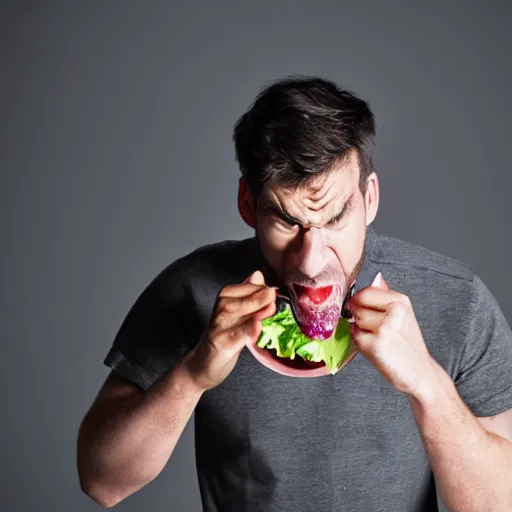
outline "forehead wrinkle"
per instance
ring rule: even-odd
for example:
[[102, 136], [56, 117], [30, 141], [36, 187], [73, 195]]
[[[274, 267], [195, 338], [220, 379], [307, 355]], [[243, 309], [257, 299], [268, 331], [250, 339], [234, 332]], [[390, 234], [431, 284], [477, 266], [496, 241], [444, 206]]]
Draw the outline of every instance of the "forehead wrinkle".
[[314, 186], [311, 184], [305, 188], [308, 192], [311, 191], [312, 200], [316, 202], [322, 200], [329, 191], [331, 187], [325, 187], [324, 193], [320, 192], [325, 185], [325, 181], [330, 177], [326, 175], [320, 177], [321, 181], [318, 185]]
[[[277, 195], [272, 192], [271, 193], [276, 200], [276, 203], [272, 202], [269, 198], [264, 200], [259, 206], [263, 212], [282, 214], [290, 221], [298, 223], [299, 225], [306, 226], [314, 225], [317, 223], [311, 223], [308, 219], [305, 223], [299, 218], [291, 214], [283, 205], [277, 196]], [[335, 222], [335, 218], [341, 214], [346, 215], [352, 208], [353, 204], [354, 194], [351, 194], [344, 202], [342, 208], [337, 210], [335, 214], [327, 221], [328, 223]], [[333, 204], [331, 201], [327, 204]]]
[[315, 201], [308, 198], [306, 198], [304, 202], [309, 210], [316, 212], [325, 210], [329, 206], [333, 204], [340, 196], [340, 191], [338, 191], [334, 194], [332, 198], [328, 199], [324, 204], [320, 206], [315, 205], [320, 202], [330, 191], [330, 187], [320, 199]]
[[[311, 196], [304, 199], [314, 204], [322, 201], [329, 193], [333, 188], [336, 189], [336, 184], [339, 184], [339, 180], [342, 179], [342, 175], [346, 175], [345, 169], [341, 168], [335, 168], [326, 173], [315, 177], [320, 183], [313, 185], [312, 183], [305, 187], [305, 192], [311, 194]], [[334, 199], [338, 197], [343, 191], [338, 190]]]
[[[330, 204], [330, 202], [326, 202], [325, 204], [321, 206], [316, 208], [309, 206], [308, 207], [309, 210], [315, 212], [320, 212], [325, 210]], [[334, 201], [334, 198], [333, 199]]]
[[[308, 216], [307, 211], [312, 212], [313, 217], [320, 215], [322, 217], [315, 217], [319, 220], [322, 218], [326, 219], [327, 224], [328, 223], [334, 222], [336, 217], [337, 217], [341, 214], [346, 214], [351, 209], [352, 205], [353, 194], [344, 200], [343, 201], [339, 201], [341, 194], [339, 193], [321, 207], [316, 209], [308, 208], [307, 209], [305, 213], [306, 219]], [[311, 222], [312, 218], [302, 225], [314, 225], [318, 222]]]
[[[307, 196], [308, 188], [284, 189], [279, 189], [267, 188], [267, 197], [262, 197], [259, 203], [263, 208], [267, 203], [271, 208], [273, 204], [281, 211], [286, 213], [291, 217], [297, 219], [301, 217], [305, 220], [308, 216], [307, 211], [314, 215], [318, 215], [318, 212], [324, 213], [327, 209], [331, 210], [336, 209], [336, 215], [341, 211], [336, 206], [340, 197], [348, 195], [342, 203], [344, 205], [350, 197], [350, 194], [345, 194], [346, 191], [335, 188], [334, 191], [331, 183], [331, 187], [326, 187], [323, 192], [321, 198], [314, 200]], [[334, 192], [334, 195], [322, 205], [316, 206], [328, 194]], [[304, 225], [309, 225], [309, 220], [306, 222], [300, 222]], [[295, 212], [289, 210], [290, 205]], [[286, 209], [285, 205], [289, 206]]]

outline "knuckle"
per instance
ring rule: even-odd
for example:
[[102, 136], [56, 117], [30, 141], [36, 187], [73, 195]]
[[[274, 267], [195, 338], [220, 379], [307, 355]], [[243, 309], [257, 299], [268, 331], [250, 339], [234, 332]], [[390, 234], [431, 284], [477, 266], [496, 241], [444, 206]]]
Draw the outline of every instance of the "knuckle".
[[224, 308], [226, 304], [227, 300], [225, 297], [220, 297], [220, 295], [216, 302], [215, 307], [214, 309], [217, 311], [222, 311]]
[[208, 326], [208, 330], [209, 336], [213, 336], [214, 335], [218, 332], [222, 330], [222, 320], [220, 316], [214, 315], [211, 316]]
[[210, 329], [209, 329], [212, 334], [216, 331], [220, 329], [221, 325], [221, 316], [219, 315], [213, 315], [210, 322]]
[[240, 337], [240, 329], [238, 328], [233, 328], [228, 331], [228, 337], [230, 342], [232, 342], [237, 341]]
[[229, 314], [232, 314], [236, 312], [239, 306], [237, 301], [232, 300], [230, 301], [226, 301], [223, 308], [223, 311]]
[[361, 299], [365, 297], [367, 292], [366, 289], [362, 289], [351, 297], [348, 302], [352, 305], [356, 305], [360, 303]]
[[372, 291], [368, 286], [368, 288], [364, 288], [360, 290], [360, 291], [353, 295], [353, 297], [349, 299], [350, 301], [351, 306], [355, 307], [360, 306], [365, 303], [368, 302], [368, 296], [373, 293], [373, 289]]
[[395, 314], [400, 313], [405, 310], [408, 305], [403, 298], [400, 298], [400, 300], [392, 303], [390, 308], [393, 313]]
[[226, 329], [226, 327], [230, 325], [230, 320], [229, 316], [226, 312], [222, 310], [218, 310], [212, 314], [210, 321], [210, 327], [214, 332], [218, 331], [222, 331]]
[[385, 339], [389, 332], [389, 328], [386, 322], [383, 322], [382, 324], [378, 326], [376, 330], [376, 334], [379, 339]]
[[212, 322], [206, 334], [206, 340], [209, 345], [214, 346], [218, 345], [222, 337], [222, 330], [214, 327]]
[[411, 305], [410, 297], [404, 294], [400, 294], [399, 296], [400, 300], [400, 306], [405, 306], [407, 307]]
[[246, 298], [246, 304], [250, 307], [256, 307], [266, 301], [266, 299], [267, 293], [265, 289], [259, 289], [254, 293]]
[[370, 293], [374, 292], [373, 291], [372, 287], [364, 287], [357, 293], [352, 297], [358, 299], [356, 298], [365, 297]]
[[388, 307], [388, 311], [390, 314], [394, 314], [395, 313], [397, 309], [397, 306], [398, 302], [396, 301], [394, 301], [390, 303]]
[[364, 337], [362, 331], [355, 326], [354, 326], [351, 331], [351, 338], [354, 343], [357, 347], [361, 347], [364, 346]]
[[225, 297], [225, 296], [229, 295], [229, 293], [233, 291], [234, 286], [232, 285], [227, 285], [223, 287], [219, 293], [219, 297]]
[[224, 330], [226, 326], [226, 319], [224, 315], [220, 314], [218, 315], [213, 317], [212, 320], [211, 324], [212, 326], [212, 330], [215, 332]]

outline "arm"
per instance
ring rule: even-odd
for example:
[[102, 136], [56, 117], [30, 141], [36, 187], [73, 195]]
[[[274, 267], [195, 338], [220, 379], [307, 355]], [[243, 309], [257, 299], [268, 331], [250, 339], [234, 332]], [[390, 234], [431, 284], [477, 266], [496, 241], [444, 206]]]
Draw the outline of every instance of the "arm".
[[432, 373], [429, 384], [410, 397], [410, 402], [425, 446], [431, 463], [439, 493], [446, 507], [452, 512], [493, 511], [512, 511], [512, 443], [484, 427], [485, 421], [480, 421], [473, 415], [457, 393], [455, 386], [449, 376], [436, 362], [432, 359]]
[[149, 483], [161, 472], [171, 455], [202, 394], [181, 362], [177, 364], [163, 379], [150, 388], [146, 392], [111, 372], [97, 398], [85, 417], [80, 427], [77, 448], [77, 460], [80, 483], [83, 491], [103, 507], [111, 507]]
[[396, 389], [408, 395], [435, 477], [441, 498], [452, 512], [512, 511], [512, 444], [506, 438], [511, 429], [509, 422], [510, 414], [478, 420], [469, 409], [468, 402], [482, 410], [492, 410], [498, 407], [497, 396], [504, 396], [510, 401], [512, 354], [509, 343], [512, 338], [510, 330], [495, 301], [480, 281], [475, 278], [476, 293], [468, 323], [465, 360], [457, 387], [448, 375], [430, 354], [426, 346], [409, 298], [389, 288], [380, 273], [371, 286], [358, 292], [347, 303], [356, 320], [351, 329], [351, 334], [358, 348]]
[[275, 313], [275, 289], [266, 286], [261, 272], [255, 272], [239, 285], [230, 285], [223, 288], [218, 297], [208, 326], [200, 340], [186, 356], [176, 362], [164, 376], [145, 391], [113, 373], [108, 378], [93, 405], [84, 418], [79, 431], [77, 459], [80, 482], [84, 492], [104, 507], [111, 507], [152, 481], [161, 471], [170, 457], [183, 431], [203, 393], [219, 385], [232, 371], [247, 340], [255, 343], [261, 331], [261, 321]]

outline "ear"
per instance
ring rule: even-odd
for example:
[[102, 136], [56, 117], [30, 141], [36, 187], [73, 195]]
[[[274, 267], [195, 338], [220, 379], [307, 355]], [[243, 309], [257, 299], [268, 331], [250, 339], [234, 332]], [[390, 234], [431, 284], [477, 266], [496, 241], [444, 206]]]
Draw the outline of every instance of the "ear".
[[379, 203], [380, 194], [378, 177], [376, 173], [372, 172], [368, 178], [367, 183], [364, 200], [365, 200], [366, 218], [366, 226], [370, 225], [374, 220], [377, 214]]
[[248, 186], [245, 176], [242, 176], [239, 181], [238, 196], [238, 206], [239, 212], [242, 218], [246, 224], [252, 228], [256, 228], [256, 210], [252, 194]]

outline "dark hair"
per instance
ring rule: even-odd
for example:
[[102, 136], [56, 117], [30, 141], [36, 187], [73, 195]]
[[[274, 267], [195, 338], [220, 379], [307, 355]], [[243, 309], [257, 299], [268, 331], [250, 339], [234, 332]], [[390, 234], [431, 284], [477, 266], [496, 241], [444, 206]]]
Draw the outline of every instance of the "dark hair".
[[331, 81], [313, 77], [290, 77], [275, 82], [261, 91], [250, 108], [236, 123], [233, 136], [237, 160], [254, 198], [258, 197], [265, 183], [294, 188], [303, 184], [313, 175], [329, 171], [352, 150], [357, 150], [360, 164], [360, 175], [359, 186], [364, 192], [366, 179], [373, 170], [373, 151], [375, 135], [375, 123], [374, 116], [367, 103], [349, 91], [341, 89]]

